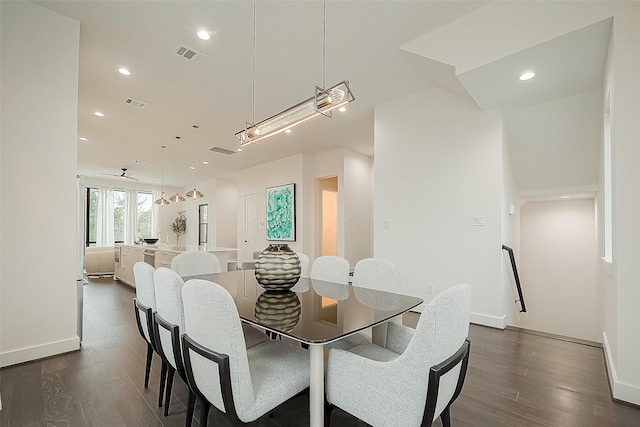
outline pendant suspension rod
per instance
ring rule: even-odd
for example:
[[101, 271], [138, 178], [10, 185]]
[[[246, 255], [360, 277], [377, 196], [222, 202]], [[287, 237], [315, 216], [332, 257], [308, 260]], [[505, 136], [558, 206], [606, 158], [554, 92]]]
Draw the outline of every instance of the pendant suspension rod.
[[255, 124], [255, 80], [256, 58], [256, 0], [254, 0], [253, 5], [253, 45], [252, 68], [252, 124]]
[[178, 179], [179, 165], [178, 166], [179, 161], [178, 142], [179, 142], [181, 138], [180, 136], [176, 136], [176, 195], [180, 194], [179, 193], [178, 188], [179, 177]]
[[164, 173], [164, 167], [163, 169], [164, 163], [164, 151], [166, 148], [166, 146], [162, 145], [161, 148], [162, 148], [161, 155], [161, 197], [163, 197], [164, 191], [164, 179], [163, 181]]
[[194, 191], [196, 187], [197, 162], [197, 158], [196, 154], [197, 150], [197, 129], [200, 127], [197, 125], [193, 125], [194, 131]]
[[323, 62], [322, 69], [322, 89], [324, 90], [326, 86], [325, 85], [326, 63], [326, 0], [323, 0], [323, 53], [322, 64]]

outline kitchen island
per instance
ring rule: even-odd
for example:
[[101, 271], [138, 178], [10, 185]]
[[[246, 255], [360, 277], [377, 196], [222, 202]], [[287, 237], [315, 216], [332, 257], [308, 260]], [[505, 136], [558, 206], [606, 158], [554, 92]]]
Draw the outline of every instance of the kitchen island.
[[163, 267], [170, 268], [173, 257], [181, 253], [189, 251], [206, 251], [215, 254], [220, 261], [221, 269], [227, 272], [228, 266], [229, 254], [237, 252], [237, 248], [185, 245], [169, 245], [165, 244], [149, 245], [145, 244], [135, 245], [115, 244], [115, 270], [114, 279], [119, 280], [131, 286], [135, 287], [135, 282], [133, 272], [133, 267], [136, 262], [147, 262], [156, 268]]

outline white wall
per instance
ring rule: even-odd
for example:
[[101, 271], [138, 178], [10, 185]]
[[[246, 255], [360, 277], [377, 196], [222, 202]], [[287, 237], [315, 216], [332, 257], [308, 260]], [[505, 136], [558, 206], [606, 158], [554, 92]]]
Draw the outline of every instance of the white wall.
[[[304, 155], [296, 155], [243, 170], [238, 173], [237, 180], [238, 189], [237, 196], [237, 234], [238, 248], [242, 249], [244, 238], [244, 196], [248, 194], [255, 194], [257, 199], [257, 215], [258, 221], [257, 244], [257, 250], [264, 250], [271, 242], [267, 242], [265, 222], [266, 218], [266, 207], [265, 203], [266, 193], [266, 188], [292, 183], [296, 183], [296, 242], [287, 242], [290, 248], [296, 251], [304, 252], [305, 230], [304, 225], [305, 217], [304, 212], [305, 198], [310, 196], [308, 191], [303, 191], [304, 186], [303, 173]], [[239, 259], [251, 259], [250, 254], [239, 253]]]
[[340, 218], [343, 222], [344, 236], [344, 258], [348, 260], [352, 268], [361, 259], [371, 257], [373, 253], [373, 235], [372, 231], [373, 221], [373, 163], [371, 158], [351, 151], [346, 151], [344, 158], [344, 172], [343, 187], [338, 189], [344, 202], [344, 215]]
[[[319, 190], [317, 179], [329, 176], [337, 176], [338, 184], [338, 253], [349, 261], [352, 266], [360, 259], [371, 256], [372, 174], [371, 158], [345, 149], [337, 149], [312, 156], [298, 155], [243, 170], [238, 175], [237, 209], [237, 240], [240, 248], [244, 242], [244, 194], [256, 194], [258, 206], [258, 250], [262, 250], [269, 244], [265, 237], [265, 193], [267, 187], [296, 182], [296, 241], [288, 243], [292, 249], [303, 252], [309, 256], [312, 262], [319, 254], [319, 245], [317, 233], [320, 226], [315, 210], [318, 205]], [[241, 254], [239, 258], [250, 256]]]
[[[427, 302], [440, 291], [459, 282], [469, 283], [473, 289], [472, 321], [503, 328], [505, 312], [501, 272], [502, 255], [501, 251], [502, 123], [500, 113], [495, 111], [480, 111], [474, 102], [438, 88], [431, 88], [379, 107], [375, 111], [374, 204], [374, 256], [398, 261], [403, 273], [402, 292], [423, 297]], [[482, 227], [473, 226], [473, 216], [484, 216], [486, 225]], [[434, 284], [434, 295], [426, 294], [426, 284]]]
[[[238, 203], [238, 196], [236, 182], [231, 180], [217, 179], [217, 185], [216, 200], [214, 206], [210, 205], [209, 209], [215, 211], [215, 220], [216, 236], [215, 245], [219, 247], [228, 247], [237, 248], [237, 233], [238, 213], [237, 209]], [[235, 253], [230, 257], [235, 259]], [[210, 222], [210, 228], [214, 226]]]
[[[638, 286], [640, 274], [640, 228], [637, 221], [640, 215], [640, 169], [637, 162], [640, 157], [640, 128], [637, 121], [640, 116], [640, 87], [637, 83], [637, 77], [640, 73], [640, 58], [637, 54], [637, 48], [640, 44], [640, 2], [614, 2], [613, 50], [609, 52], [609, 58], [604, 92], [611, 90], [612, 166], [613, 252], [613, 273], [610, 286], [607, 279], [600, 285], [606, 288], [605, 309], [606, 328], [603, 335], [607, 365], [614, 397], [640, 405], [640, 371], [636, 362], [640, 359], [640, 311], [637, 306], [640, 301], [640, 286]], [[599, 218], [599, 225], [603, 228], [603, 221]]]
[[594, 199], [564, 200], [528, 203], [521, 208], [520, 227], [520, 274], [527, 305], [527, 313], [521, 316], [516, 325], [524, 328], [584, 339], [601, 343], [601, 326], [598, 321], [599, 304], [597, 286], [597, 250]]
[[[1, 193], [2, 219], [0, 303], [0, 365], [5, 366], [78, 349], [76, 269], [76, 177], [79, 23], [28, 2], [1, 2], [1, 111], [2, 186]], [[38, 246], [54, 249], [38, 253]]]

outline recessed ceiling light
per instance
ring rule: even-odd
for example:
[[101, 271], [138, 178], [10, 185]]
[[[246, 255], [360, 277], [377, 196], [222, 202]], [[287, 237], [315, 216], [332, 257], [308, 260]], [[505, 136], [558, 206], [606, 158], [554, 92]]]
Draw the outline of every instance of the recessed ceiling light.
[[235, 150], [238, 152], [242, 152], [243, 151], [242, 148], [239, 148]]
[[131, 74], [129, 70], [125, 68], [120, 68], [118, 71], [120, 74], [128, 76]]
[[192, 170], [195, 170], [195, 167], [194, 166], [190, 166], [191, 171]]
[[568, 199], [572, 197], [569, 195], [564, 195], [559, 198], [564, 199]]
[[210, 38], [210, 34], [209, 32], [204, 30], [201, 30], [197, 32], [197, 35], [200, 39], [205, 40], [209, 40]]
[[345, 112], [347, 110], [346, 107], [341, 107], [337, 110], [340, 112]]
[[290, 134], [292, 132], [291, 129], [286, 129], [284, 132], [288, 134]]
[[206, 165], [210, 164], [209, 163], [208, 161], [203, 161], [202, 163]]
[[89, 140], [88, 139], [84, 137], [80, 137], [79, 140], [85, 141]]
[[100, 117], [104, 117], [104, 114], [103, 113], [98, 111], [99, 112], [94, 112], [94, 115]]
[[531, 79], [536, 75], [534, 72], [526, 72], [521, 75], [520, 74], [519, 80], [524, 81]]

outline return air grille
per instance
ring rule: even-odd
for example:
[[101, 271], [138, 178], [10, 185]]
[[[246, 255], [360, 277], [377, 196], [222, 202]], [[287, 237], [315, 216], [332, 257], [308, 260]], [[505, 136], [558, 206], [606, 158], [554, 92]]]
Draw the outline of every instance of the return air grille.
[[190, 62], [199, 63], [206, 55], [198, 52], [188, 47], [183, 45], [179, 45], [176, 49], [176, 54], [190, 61]]
[[125, 101], [125, 103], [139, 108], [143, 108], [146, 107], [147, 104], [144, 102], [132, 99], [133, 98], [127, 98]]
[[229, 150], [221, 147], [220, 147], [215, 146], [211, 147], [207, 150], [214, 152], [227, 155], [231, 155], [236, 154], [236, 151]]

